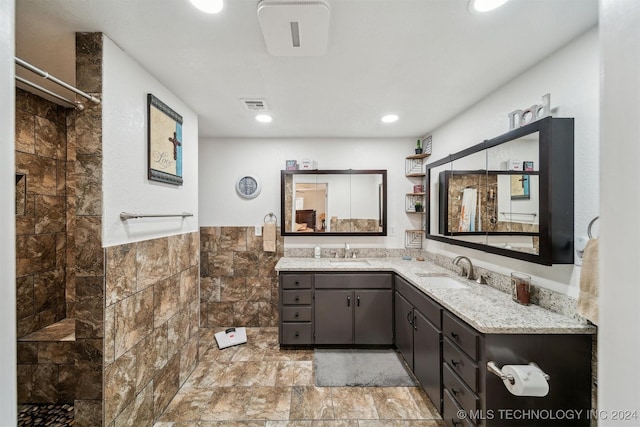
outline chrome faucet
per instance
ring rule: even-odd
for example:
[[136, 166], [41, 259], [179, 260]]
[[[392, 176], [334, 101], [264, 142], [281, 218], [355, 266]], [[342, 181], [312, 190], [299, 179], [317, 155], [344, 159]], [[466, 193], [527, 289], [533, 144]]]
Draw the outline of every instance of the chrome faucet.
[[348, 258], [348, 253], [350, 249], [350, 245], [347, 243], [345, 243], [344, 252], [344, 258]]
[[468, 264], [468, 270], [465, 269], [464, 266], [461, 266], [461, 271], [460, 275], [465, 275], [466, 273], [466, 278], [470, 280], [474, 280], [474, 274], [473, 267], [472, 263], [470, 259], [464, 256], [458, 256], [451, 262], [455, 265], [459, 265], [458, 264], [461, 260], [465, 260]]

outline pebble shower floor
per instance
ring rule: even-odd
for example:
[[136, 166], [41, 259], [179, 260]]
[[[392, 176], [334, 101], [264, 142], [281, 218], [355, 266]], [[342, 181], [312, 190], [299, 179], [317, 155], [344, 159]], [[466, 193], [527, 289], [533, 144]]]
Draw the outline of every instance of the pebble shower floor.
[[18, 416], [18, 427], [36, 427], [40, 426], [55, 427], [74, 426], [74, 407], [70, 404], [63, 405], [20, 405]]

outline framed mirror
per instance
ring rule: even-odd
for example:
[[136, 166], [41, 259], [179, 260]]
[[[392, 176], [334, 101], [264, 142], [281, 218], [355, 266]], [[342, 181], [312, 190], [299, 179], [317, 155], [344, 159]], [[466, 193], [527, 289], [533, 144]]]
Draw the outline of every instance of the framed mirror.
[[573, 190], [574, 170], [573, 147], [573, 119], [555, 119], [548, 117], [428, 164], [426, 168], [426, 179], [430, 194], [426, 220], [427, 238], [547, 265], [573, 262]]
[[387, 170], [281, 170], [281, 233], [285, 236], [332, 235], [366, 235], [385, 236], [387, 232], [386, 210], [387, 188]]

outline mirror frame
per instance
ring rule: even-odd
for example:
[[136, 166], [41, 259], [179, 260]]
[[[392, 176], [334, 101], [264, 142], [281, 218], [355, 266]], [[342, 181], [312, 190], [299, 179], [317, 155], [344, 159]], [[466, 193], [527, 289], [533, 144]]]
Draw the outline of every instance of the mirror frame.
[[[448, 156], [427, 164], [425, 172], [426, 189], [431, 189], [431, 169], [438, 167], [470, 155], [539, 131], [539, 210], [540, 214], [539, 225], [539, 254], [533, 254], [492, 246], [488, 244], [458, 240], [442, 235], [431, 234], [431, 199], [440, 195], [431, 193], [427, 201], [429, 205], [426, 210], [425, 221], [426, 238], [433, 240], [544, 265], [561, 264], [572, 264], [574, 260], [574, 119], [546, 117]], [[438, 220], [441, 212], [437, 212]]]
[[[323, 170], [315, 169], [313, 170], [281, 170], [281, 202], [280, 223], [282, 236], [324, 236], [328, 237], [335, 236], [387, 236], [387, 170], [355, 170], [351, 169], [343, 170]], [[380, 213], [381, 231], [373, 232], [305, 232], [304, 233], [289, 231], [286, 229], [285, 206], [285, 180], [288, 175], [330, 175], [354, 175], [359, 174], [382, 175], [382, 200], [378, 201]]]

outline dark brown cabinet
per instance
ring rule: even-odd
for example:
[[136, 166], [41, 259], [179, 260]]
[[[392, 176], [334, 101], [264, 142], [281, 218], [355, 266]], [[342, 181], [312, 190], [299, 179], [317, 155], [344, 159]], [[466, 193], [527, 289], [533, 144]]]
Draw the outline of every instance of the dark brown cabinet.
[[356, 273], [350, 274], [340, 273], [338, 274], [315, 274], [315, 281], [314, 319], [315, 331], [315, 345], [391, 345], [393, 341], [392, 275], [385, 273]]
[[395, 319], [396, 331], [395, 342], [397, 348], [436, 407], [441, 410], [441, 330], [441, 307], [427, 296], [418, 291], [401, 277], [397, 276], [396, 281], [395, 306]]
[[391, 346], [393, 342], [393, 273], [364, 273], [350, 272], [342, 273], [280, 272], [280, 344], [284, 346], [309, 345], [378, 345]]
[[280, 273], [280, 326], [279, 330], [280, 344], [285, 345], [309, 345], [313, 344], [312, 312], [312, 293], [313, 275], [306, 273]]

